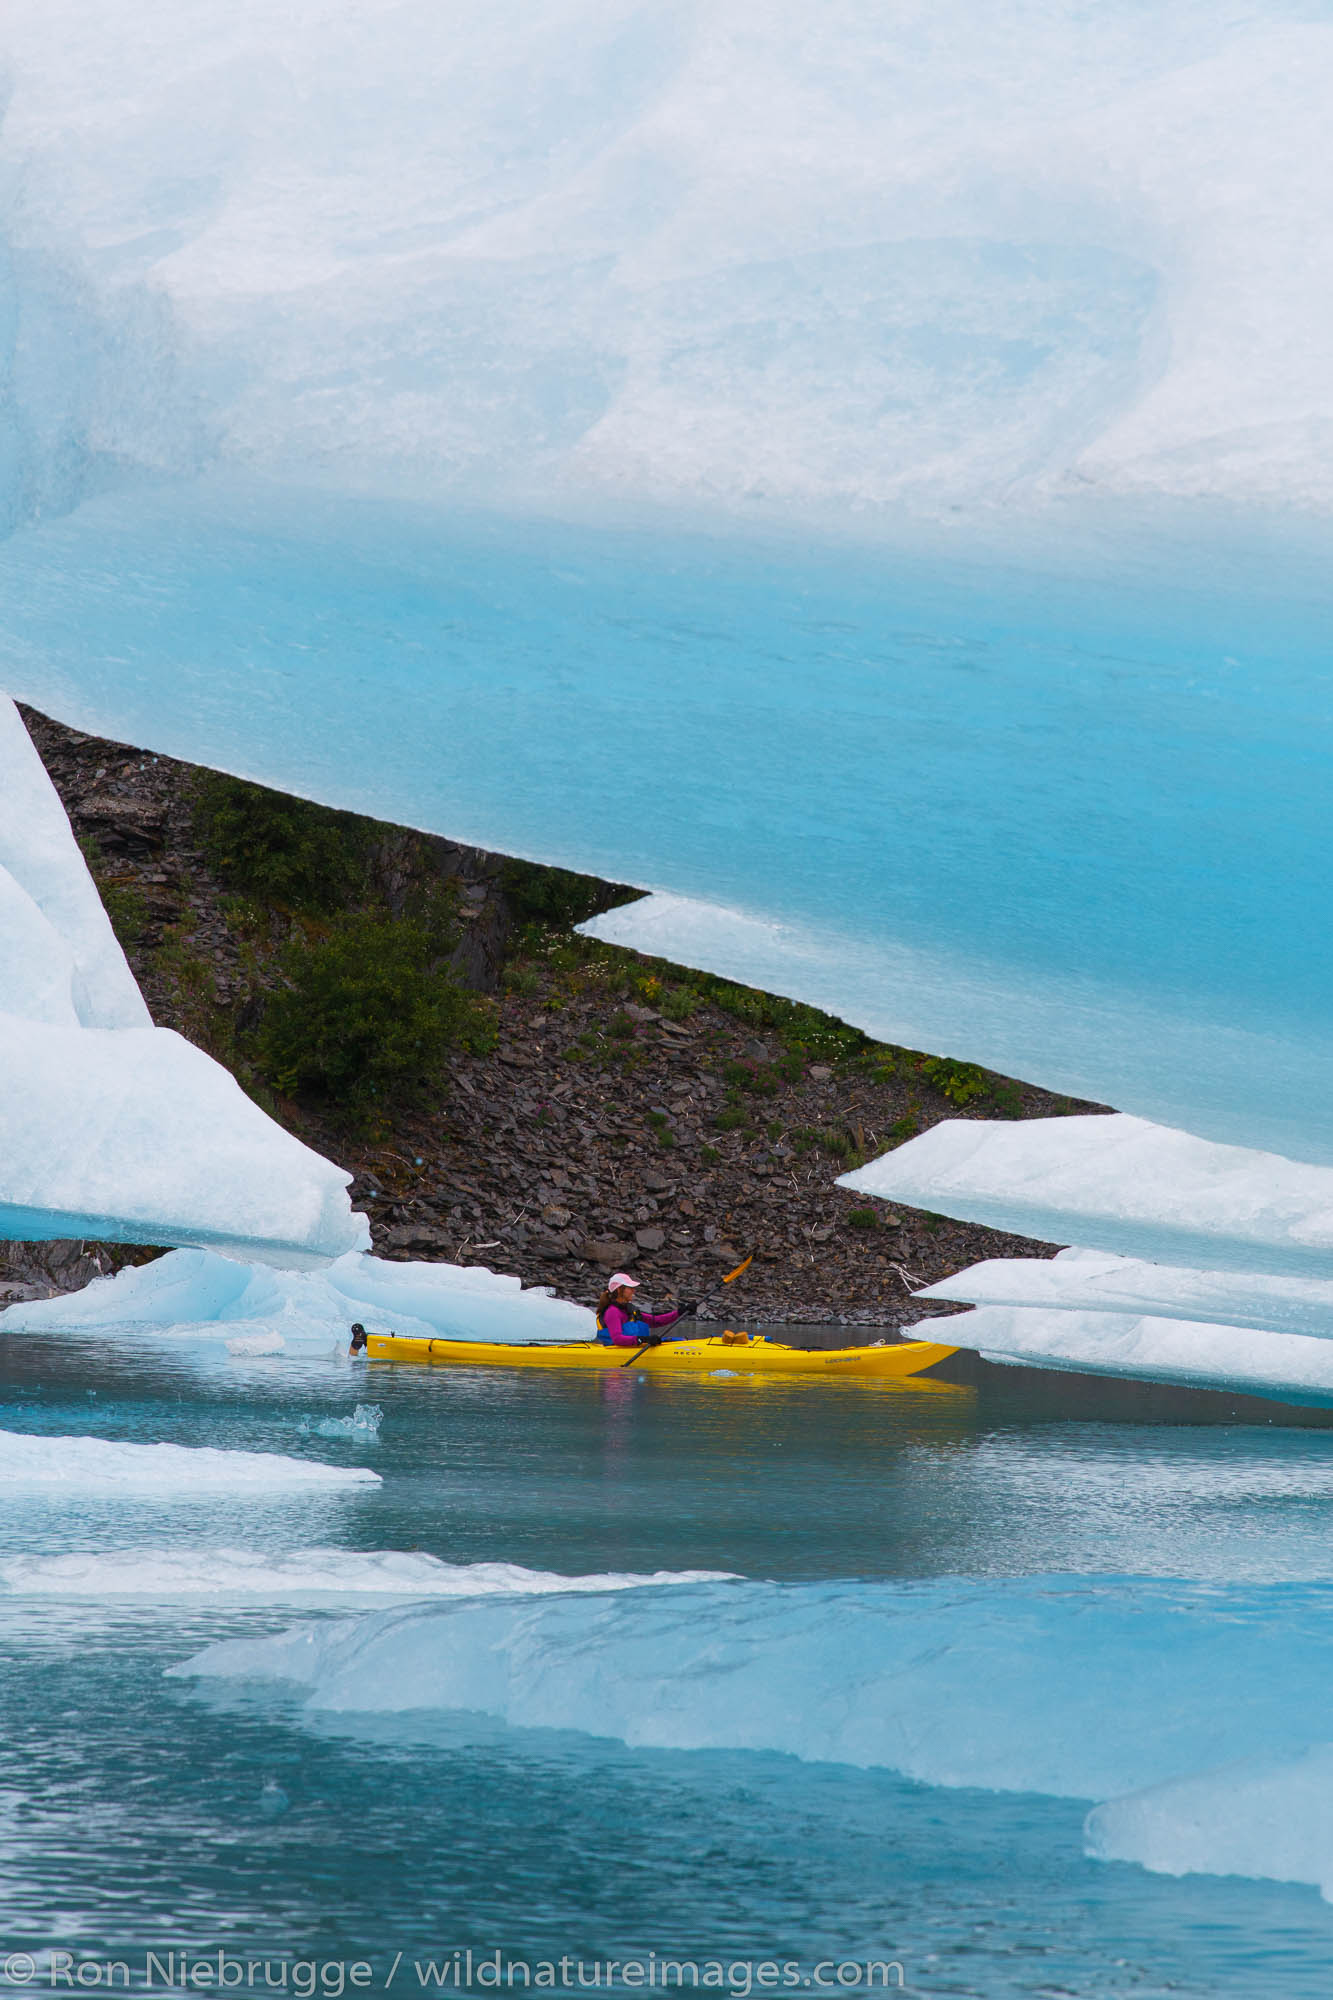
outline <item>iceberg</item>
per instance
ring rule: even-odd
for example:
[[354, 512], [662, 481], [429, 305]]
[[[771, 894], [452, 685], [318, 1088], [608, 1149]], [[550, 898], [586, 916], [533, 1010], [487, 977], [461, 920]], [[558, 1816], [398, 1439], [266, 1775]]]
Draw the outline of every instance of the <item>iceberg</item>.
[[840, 1179], [838, 1184], [859, 1193], [900, 1201], [1039, 1239], [1217, 1271], [1314, 1278], [1333, 1276], [1333, 1171], [1244, 1148], [1220, 1145], [1129, 1116], [1070, 1116], [1018, 1122], [949, 1120]]
[[1096, 1802], [1085, 1824], [1086, 1852], [1168, 1873], [1229, 1873], [1316, 1884], [1333, 1895], [1332, 1747], [1324, 1739], [1331, 1649], [1328, 1584], [1182, 1585], [1178, 1580], [1060, 1575], [914, 1582], [773, 1584], [742, 1579], [693, 1582], [684, 1573], [615, 1592], [578, 1578], [564, 1591], [441, 1598], [214, 1644], [167, 1672], [215, 1688], [267, 1680], [288, 1686], [308, 1727], [395, 1729], [407, 1740], [428, 1732], [439, 1711], [492, 1717], [512, 1727], [569, 1729], [655, 1749], [764, 1751], [898, 1772], [927, 1785], [1050, 1794]]
[[[1321, 845], [1331, 728], [1324, 702], [1333, 413], [1324, 355], [1330, 285], [1315, 257], [1333, 175], [1323, 143], [1333, 26], [1298, 0], [1068, 10], [949, 1], [884, 24], [850, 0], [820, 10], [728, 0], [711, 9], [539, 0], [517, 20], [473, 0], [447, 11], [330, 0], [258, 16], [207, 0], [167, 19], [138, 1], [12, 0], [0, 36], [9, 89], [0, 149], [0, 330], [8, 385], [0, 425], [0, 682], [70, 722], [341, 805], [642, 886], [670, 900], [676, 956], [716, 962], [873, 1028], [1224, 1142], [1333, 1162], [1333, 937]], [[633, 815], [595, 809], [598, 756], [623, 740], [656, 782]]]
[[1175, 1779], [1099, 1806], [1088, 1816], [1085, 1832], [1087, 1852], [1096, 1859], [1132, 1861], [1159, 1873], [1233, 1875], [1309, 1884], [1318, 1887], [1325, 1901], [1333, 1901], [1333, 1745], [1323, 1741], [1291, 1756], [1246, 1758], [1221, 1769]]
[[414, 1711], [472, 1710], [520, 1727], [563, 1728], [664, 1749], [753, 1749], [897, 1771], [928, 1784], [1028, 1791], [1101, 1801], [1246, 1756], [1296, 1754], [1325, 1730], [1333, 1638], [1328, 1584], [1184, 1585], [1178, 1580], [1054, 1575], [1018, 1578], [778, 1584], [744, 1579], [625, 1591], [405, 1605], [262, 1637], [221, 1641], [170, 1670], [177, 1678], [289, 1681], [300, 1690], [305, 1711], [400, 1717], [409, 1731]]
[[165, 1601], [206, 1597], [282, 1603], [305, 1598], [475, 1598], [607, 1591], [648, 1586], [721, 1580], [720, 1572], [615, 1573], [569, 1576], [498, 1562], [451, 1564], [419, 1551], [359, 1551], [336, 1547], [297, 1549], [283, 1553], [231, 1547], [208, 1549], [161, 1546], [98, 1552], [0, 1557], [0, 1587], [16, 1595], [91, 1600], [126, 1597]]
[[348, 1176], [268, 1119], [221, 1066], [172, 1031], [153, 1026], [59, 801], [12, 702], [0, 698], [0, 1219], [0, 1236], [214, 1244], [295, 1262], [323, 1260], [368, 1243], [368, 1224], [349, 1209]]
[[1224, 1327], [1333, 1339], [1333, 1285], [1326, 1281], [1237, 1272], [1198, 1271], [1071, 1248], [1050, 1259], [996, 1259], [984, 1261], [919, 1291], [917, 1297], [991, 1306], [1038, 1308], [1220, 1323]]
[[307, 1271], [242, 1263], [236, 1256], [185, 1248], [90, 1283], [74, 1294], [13, 1305], [0, 1311], [0, 1332], [41, 1333], [82, 1331], [146, 1333], [225, 1342], [232, 1354], [328, 1353], [331, 1343], [345, 1351], [351, 1322], [361, 1321], [372, 1331], [494, 1342], [591, 1338], [596, 1327], [592, 1311], [536, 1288], [523, 1289], [518, 1277], [443, 1263], [387, 1261], [357, 1250]]
[[1213, 1323], [1096, 1311], [1042, 1310], [986, 1305], [947, 1321], [948, 1339], [991, 1360], [1213, 1388], [1226, 1388], [1277, 1397], [1333, 1397], [1333, 1348], [1324, 1340]]
[[49, 1436], [0, 1431], [0, 1491], [11, 1497], [32, 1493], [48, 1496], [74, 1495], [161, 1496], [186, 1500], [197, 1497], [259, 1499], [299, 1492], [330, 1492], [380, 1485], [380, 1475], [367, 1468], [334, 1466], [273, 1453], [181, 1446], [168, 1443], [130, 1443], [83, 1436]]

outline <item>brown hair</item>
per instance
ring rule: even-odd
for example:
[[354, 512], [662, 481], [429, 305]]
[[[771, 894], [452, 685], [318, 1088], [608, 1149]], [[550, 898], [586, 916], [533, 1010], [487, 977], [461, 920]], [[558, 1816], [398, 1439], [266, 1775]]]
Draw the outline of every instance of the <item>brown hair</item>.
[[[604, 1322], [606, 1311], [613, 1304], [619, 1304], [613, 1293], [610, 1289], [604, 1289], [595, 1308], [597, 1320]], [[621, 1309], [628, 1312], [632, 1317], [635, 1303], [631, 1298], [630, 1307]]]

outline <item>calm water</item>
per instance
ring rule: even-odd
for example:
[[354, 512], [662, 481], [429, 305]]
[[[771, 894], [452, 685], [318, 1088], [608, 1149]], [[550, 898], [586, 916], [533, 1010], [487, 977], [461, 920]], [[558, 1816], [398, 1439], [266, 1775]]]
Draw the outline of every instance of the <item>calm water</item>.
[[[819, 1961], [898, 1960], [912, 1989], [990, 1995], [1327, 1994], [1333, 1913], [1310, 1888], [1196, 1877], [1174, 1880], [1083, 1858], [1079, 1801], [933, 1787], [765, 1752], [639, 1751], [609, 1740], [437, 1714], [412, 1723], [300, 1711], [292, 1692], [260, 1683], [163, 1680], [164, 1671], [211, 1641], [360, 1609], [362, 1601], [293, 1602], [278, 1586], [257, 1601], [107, 1594], [0, 1593], [6, 1732], [0, 1791], [0, 1949], [34, 1954], [33, 1990], [52, 1990], [47, 1952], [125, 1961], [141, 1991], [146, 1949], [260, 1955], [277, 1979], [281, 1960], [366, 1961], [372, 1990], [411, 1993], [456, 1949], [538, 1962], [616, 1958], [791, 1962], [803, 1982]], [[569, 1574], [711, 1568], [771, 1579], [986, 1577], [1089, 1571], [1260, 1584], [1333, 1581], [1332, 1414], [1002, 1371], [976, 1385], [875, 1386], [458, 1372], [221, 1360], [199, 1351], [12, 1337], [0, 1344], [0, 1425], [10, 1430], [264, 1450], [377, 1469], [382, 1486], [313, 1497], [184, 1498], [10, 1493], [0, 1521], [0, 1562], [31, 1554], [241, 1550], [272, 1559], [306, 1547], [424, 1552], [453, 1564], [500, 1561]], [[371, 1401], [383, 1412], [378, 1431], [322, 1436], [316, 1426]], [[0, 1963], [0, 1984], [24, 1984], [23, 1961]]]

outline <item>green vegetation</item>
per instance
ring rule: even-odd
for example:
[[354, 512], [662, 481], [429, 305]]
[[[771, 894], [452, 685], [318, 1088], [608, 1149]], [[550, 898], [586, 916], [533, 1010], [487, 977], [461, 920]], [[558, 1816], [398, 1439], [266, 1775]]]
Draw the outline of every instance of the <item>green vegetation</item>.
[[873, 1209], [853, 1209], [847, 1215], [846, 1220], [849, 1227], [864, 1231], [875, 1229], [878, 1225], [878, 1217]]
[[665, 1150], [675, 1147], [676, 1140], [667, 1117], [663, 1112], [650, 1110], [645, 1114], [646, 1122], [654, 1133], [660, 1146]]
[[722, 1065], [722, 1077], [731, 1092], [742, 1090], [758, 1095], [770, 1096], [776, 1094], [780, 1081], [772, 1065], [730, 1060]]
[[388, 831], [375, 821], [337, 811], [219, 773], [200, 772], [195, 779], [193, 817], [195, 833], [206, 859], [225, 883], [264, 903], [295, 910], [334, 912], [367, 893], [371, 857], [377, 837]]
[[955, 1105], [964, 1106], [991, 1093], [993, 1078], [977, 1065], [937, 1057], [924, 1057], [916, 1065], [925, 1079]]
[[[315, 1092], [359, 1119], [417, 1097], [437, 1081], [443, 1060], [454, 1047], [483, 1047], [494, 1039], [493, 1010], [452, 978], [447, 962], [458, 941], [455, 887], [443, 878], [426, 837], [291, 797], [221, 774], [200, 772], [194, 782], [192, 822], [206, 860], [232, 891], [222, 907], [248, 972], [248, 990], [234, 1018], [219, 1004], [211, 970], [180, 931], [157, 954], [157, 968], [172, 987], [191, 1036], [228, 1061], [255, 1096]], [[222, 1021], [228, 1023], [226, 1049], [218, 1047]]]
[[720, 1131], [731, 1131], [744, 1128], [748, 1122], [749, 1114], [739, 1101], [729, 1099], [715, 1115], [712, 1122], [715, 1128]]
[[817, 1147], [836, 1159], [848, 1164], [861, 1162], [865, 1147], [860, 1137], [841, 1126], [795, 1128], [791, 1136], [798, 1154], [804, 1154]]
[[437, 940], [420, 921], [365, 913], [341, 915], [322, 936], [294, 935], [278, 958], [283, 984], [268, 1000], [254, 1042], [261, 1070], [284, 1092], [314, 1088], [354, 1108], [365, 1109], [371, 1100], [415, 1094], [433, 1081], [446, 1054], [455, 1046], [486, 1047], [495, 1034], [488, 1009], [443, 974], [437, 959]]
[[639, 892], [621, 885], [612, 885], [590, 876], [515, 859], [505, 863], [500, 883], [517, 923], [566, 931], [615, 905], [636, 899]]
[[149, 919], [148, 905], [142, 893], [132, 880], [119, 876], [92, 836], [85, 836], [79, 844], [114, 932], [122, 947], [127, 949], [136, 944], [147, 927]]

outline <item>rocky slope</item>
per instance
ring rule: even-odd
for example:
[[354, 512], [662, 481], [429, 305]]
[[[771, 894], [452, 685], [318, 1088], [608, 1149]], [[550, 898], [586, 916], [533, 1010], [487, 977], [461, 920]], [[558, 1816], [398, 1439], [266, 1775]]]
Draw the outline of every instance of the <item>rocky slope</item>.
[[[461, 936], [454, 968], [475, 990], [495, 992], [495, 1045], [485, 1054], [455, 1053], [426, 1097], [367, 1126], [322, 1100], [264, 1100], [293, 1130], [356, 1172], [355, 1200], [368, 1211], [379, 1254], [489, 1264], [583, 1301], [595, 1298], [609, 1269], [631, 1264], [654, 1300], [701, 1293], [752, 1247], [757, 1260], [724, 1316], [905, 1325], [930, 1310], [913, 1302], [914, 1288], [986, 1255], [1047, 1253], [1051, 1248], [908, 1209], [873, 1208], [834, 1186], [837, 1173], [947, 1116], [1050, 1116], [1086, 1107], [985, 1073], [874, 1045], [825, 1017], [559, 932], [520, 929], [506, 893], [503, 857], [406, 835], [456, 890]], [[154, 1016], [231, 1061], [273, 975], [261, 942], [281, 928], [281, 912], [240, 915], [199, 848], [192, 812], [191, 767], [83, 735], [30, 713], [25, 716], [91, 862]], [[124, 1254], [77, 1246], [10, 1250], [9, 1282], [75, 1284]]]

